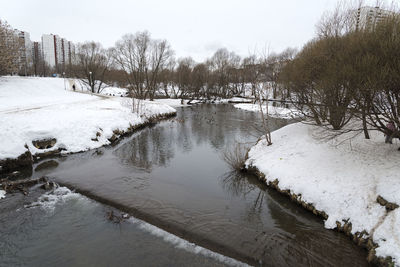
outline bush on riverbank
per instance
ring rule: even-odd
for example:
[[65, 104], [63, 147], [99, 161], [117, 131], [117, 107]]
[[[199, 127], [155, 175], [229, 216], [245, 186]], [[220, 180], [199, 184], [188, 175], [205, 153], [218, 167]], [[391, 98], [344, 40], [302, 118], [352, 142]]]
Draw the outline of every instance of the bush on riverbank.
[[245, 169], [245, 163], [247, 155], [248, 149], [249, 151], [248, 147], [243, 144], [238, 143], [234, 146], [229, 148], [226, 148], [222, 155], [222, 156], [224, 160], [233, 170], [240, 171], [244, 171]]

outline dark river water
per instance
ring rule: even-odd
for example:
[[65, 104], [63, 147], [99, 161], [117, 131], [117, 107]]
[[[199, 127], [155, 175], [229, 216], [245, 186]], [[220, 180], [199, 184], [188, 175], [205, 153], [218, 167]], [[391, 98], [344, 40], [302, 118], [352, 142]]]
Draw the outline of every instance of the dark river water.
[[[16, 194], [0, 201], [0, 265], [63, 266], [206, 266], [233, 265], [243, 262], [253, 265], [274, 266], [366, 266], [366, 251], [356, 246], [344, 235], [324, 229], [322, 220], [293, 203], [287, 198], [261, 184], [255, 177], [233, 172], [223, 158], [223, 152], [233, 147], [237, 142], [252, 145], [261, 134], [257, 130], [258, 114], [235, 109], [230, 105], [201, 105], [187, 108], [178, 108], [177, 116], [140, 131], [113, 146], [56, 159], [58, 167], [34, 172], [33, 176], [46, 175], [60, 184], [76, 190], [80, 194], [63, 191], [49, 196], [41, 196], [42, 204], [38, 207], [30, 207], [42, 193], [36, 192], [27, 197]], [[135, 217], [118, 223], [111, 222], [105, 217], [112, 209], [116, 215], [124, 211]], [[287, 121], [274, 119], [271, 128], [277, 129], [285, 125]]]

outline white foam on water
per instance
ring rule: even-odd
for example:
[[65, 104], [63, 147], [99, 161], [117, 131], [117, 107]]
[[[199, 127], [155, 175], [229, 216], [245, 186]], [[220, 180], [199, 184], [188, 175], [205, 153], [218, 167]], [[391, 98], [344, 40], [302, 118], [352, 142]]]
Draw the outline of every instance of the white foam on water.
[[218, 261], [231, 266], [250, 266], [246, 264], [237, 260], [233, 259], [197, 245], [181, 238], [165, 231], [157, 227], [136, 218], [130, 217], [128, 221], [136, 225], [141, 229], [153, 235], [161, 238], [165, 241], [173, 245], [177, 248], [182, 249], [195, 254], [200, 254], [207, 257], [212, 258]]
[[47, 211], [52, 212], [53, 212], [55, 208], [58, 203], [64, 203], [68, 200], [73, 199], [84, 198], [83, 196], [77, 193], [76, 193], [65, 187], [58, 187], [53, 190], [42, 195], [38, 198], [38, 201], [32, 203], [24, 206], [26, 208], [30, 208], [39, 207]]
[[5, 198], [6, 192], [7, 191], [1, 190], [0, 191], [0, 199]]

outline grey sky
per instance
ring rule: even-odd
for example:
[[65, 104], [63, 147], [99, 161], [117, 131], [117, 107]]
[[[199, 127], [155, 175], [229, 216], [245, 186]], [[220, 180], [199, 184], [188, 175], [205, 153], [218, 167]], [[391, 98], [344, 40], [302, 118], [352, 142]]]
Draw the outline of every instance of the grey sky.
[[162, 39], [167, 39], [176, 53], [176, 57], [191, 56], [198, 61], [202, 60], [212, 55], [217, 48], [224, 47], [241, 55], [245, 55], [256, 48], [260, 49], [268, 45], [271, 50], [279, 52], [289, 46], [301, 48], [303, 44], [313, 37], [315, 32], [315, 25], [322, 15], [324, 11], [333, 9], [336, 4], [337, 0], [249, 0], [245, 1], [233, 0], [198, 0], [194, 1], [186, 0], [151, 0], [133, 1], [113, 0], [109, 1], [103, 0], [92, 1], [80, 0], [57, 1], [53, 0], [1, 0], [0, 18], [6, 20], [15, 28], [29, 32], [32, 40], [38, 41], [43, 33], [54, 33], [74, 42], [81, 42], [87, 40], [99, 41], [106, 47], [112, 46], [123, 34], [146, 30], [150, 32], [153, 38]]

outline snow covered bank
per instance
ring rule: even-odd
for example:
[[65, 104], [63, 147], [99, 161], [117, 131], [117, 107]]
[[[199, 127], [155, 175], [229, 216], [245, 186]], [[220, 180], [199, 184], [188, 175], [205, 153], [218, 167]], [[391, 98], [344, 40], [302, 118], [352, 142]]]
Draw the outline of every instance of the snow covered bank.
[[[165, 98], [167, 99], [154, 99], [155, 102], [168, 105], [172, 107], [187, 107], [188, 105], [189, 100], [175, 99], [169, 98]], [[183, 100], [183, 104], [182, 102]]]
[[[8, 158], [15, 158], [29, 150], [33, 155], [61, 149], [63, 153], [77, 152], [97, 148], [110, 143], [109, 139], [120, 133], [144, 124], [157, 117], [170, 115], [176, 112], [172, 107], [164, 104], [147, 101], [141, 101], [140, 114], [132, 113], [132, 100], [128, 98], [99, 96], [64, 90], [64, 82], [63, 78], [0, 77], [0, 160]], [[56, 139], [56, 143], [50, 148], [40, 149], [33, 145], [32, 140]]]
[[[272, 117], [281, 118], [291, 118], [300, 116], [300, 114], [298, 111], [287, 108], [279, 107], [275, 107], [271, 105], [268, 105], [268, 115]], [[235, 104], [234, 107], [240, 109], [247, 110], [245, 111], [259, 112], [260, 110], [259, 104], [249, 104], [245, 103], [247, 104]], [[263, 104], [262, 109], [265, 114], [267, 110], [267, 106]]]
[[396, 265], [400, 266], [400, 208], [388, 212], [377, 200], [378, 196], [396, 204], [400, 204], [400, 196], [399, 157], [398, 144], [391, 145], [385, 144], [382, 133], [371, 132], [371, 140], [365, 140], [362, 134], [352, 139], [348, 139], [353, 133], [328, 141], [316, 137], [321, 135], [321, 130], [314, 126], [297, 123], [285, 127], [272, 133], [273, 146], [267, 146], [264, 140], [259, 141], [249, 152], [246, 164], [248, 168], [256, 168], [264, 176], [267, 183], [278, 183], [279, 188], [284, 191], [288, 190], [293, 198], [300, 203], [304, 202], [312, 205], [317, 210], [326, 214], [325, 228], [331, 229], [351, 223], [345, 230], [356, 236], [364, 239], [369, 238], [380, 247], [375, 249], [378, 257], [383, 257], [391, 256]]
[[0, 191], [0, 199], [5, 198], [6, 192], [7, 191], [1, 190]]
[[235, 97], [228, 99], [228, 102], [231, 103], [252, 103], [253, 101], [253, 99], [238, 97]]

